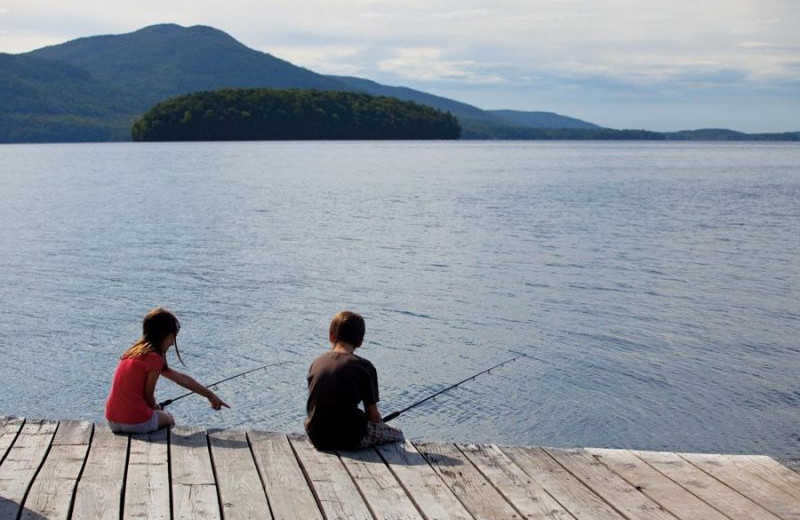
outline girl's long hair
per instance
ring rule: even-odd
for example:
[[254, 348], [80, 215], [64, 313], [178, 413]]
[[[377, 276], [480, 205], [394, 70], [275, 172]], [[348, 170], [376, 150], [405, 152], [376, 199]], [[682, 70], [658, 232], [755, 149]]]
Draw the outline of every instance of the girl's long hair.
[[[176, 316], [166, 309], [159, 307], [153, 309], [146, 314], [143, 321], [143, 334], [133, 345], [123, 352], [120, 359], [124, 359], [138, 357], [151, 353], [156, 353], [164, 357], [164, 366], [168, 369], [165, 353], [161, 349], [165, 339], [171, 334], [177, 334], [180, 329], [180, 324]], [[178, 359], [183, 364], [178, 348], [176, 338], [175, 343], [175, 348]]]

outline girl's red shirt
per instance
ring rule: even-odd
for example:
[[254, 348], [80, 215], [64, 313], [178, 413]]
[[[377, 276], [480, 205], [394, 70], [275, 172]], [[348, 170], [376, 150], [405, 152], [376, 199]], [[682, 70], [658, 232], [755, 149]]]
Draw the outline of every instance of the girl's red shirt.
[[164, 358], [156, 353], [150, 353], [143, 356], [121, 359], [118, 364], [114, 374], [110, 392], [106, 401], [105, 416], [107, 420], [124, 424], [139, 424], [149, 420], [154, 412], [147, 403], [144, 395], [147, 372], [156, 372], [161, 375], [164, 365]]

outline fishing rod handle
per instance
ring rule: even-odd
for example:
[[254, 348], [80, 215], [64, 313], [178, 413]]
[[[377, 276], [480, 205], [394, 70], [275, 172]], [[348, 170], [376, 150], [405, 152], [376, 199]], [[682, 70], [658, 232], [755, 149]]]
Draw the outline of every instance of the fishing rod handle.
[[399, 416], [401, 412], [400, 411], [396, 411], [391, 413], [382, 419], [382, 422], [386, 423], [392, 420], [398, 416]]
[[162, 409], [170, 404], [174, 401], [173, 399], [169, 399], [162, 402], [158, 403], [159, 407], [163, 408]]

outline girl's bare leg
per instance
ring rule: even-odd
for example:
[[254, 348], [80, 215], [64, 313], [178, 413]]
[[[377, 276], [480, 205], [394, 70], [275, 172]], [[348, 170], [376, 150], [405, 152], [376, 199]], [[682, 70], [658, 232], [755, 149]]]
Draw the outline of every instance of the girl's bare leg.
[[167, 427], [171, 427], [175, 425], [174, 419], [172, 415], [162, 410], [154, 410], [154, 413], [158, 414], [158, 426], [159, 428], [167, 426]]

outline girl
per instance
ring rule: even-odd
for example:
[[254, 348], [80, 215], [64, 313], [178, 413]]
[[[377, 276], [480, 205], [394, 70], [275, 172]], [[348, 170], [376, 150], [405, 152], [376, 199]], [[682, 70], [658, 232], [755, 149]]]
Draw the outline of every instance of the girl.
[[230, 408], [210, 390], [199, 383], [189, 376], [169, 368], [166, 361], [166, 353], [173, 344], [179, 359], [183, 365], [175, 340], [180, 327], [177, 317], [169, 311], [159, 307], [148, 312], [143, 321], [143, 336], [122, 354], [114, 375], [110, 392], [106, 402], [105, 416], [112, 431], [120, 433], [143, 433], [153, 431], [164, 426], [171, 426], [175, 424], [172, 415], [160, 409], [154, 397], [154, 391], [158, 377], [162, 375], [179, 385], [208, 399], [213, 409], [218, 410], [223, 406]]

